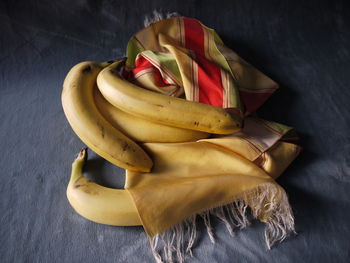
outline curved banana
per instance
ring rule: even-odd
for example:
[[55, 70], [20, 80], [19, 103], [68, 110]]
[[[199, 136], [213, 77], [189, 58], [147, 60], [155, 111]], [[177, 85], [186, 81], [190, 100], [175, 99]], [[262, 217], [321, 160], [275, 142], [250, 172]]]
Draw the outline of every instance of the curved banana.
[[62, 103], [65, 114], [73, 130], [80, 138], [83, 142], [99, 155], [114, 164], [126, 169], [134, 171], [150, 171], [153, 164], [151, 159], [141, 147], [129, 138], [120, 132], [104, 119], [98, 110], [94, 102], [93, 93], [94, 86], [96, 85], [96, 78], [98, 74], [109, 63], [86, 62], [82, 62], [72, 68], [67, 75], [64, 82], [62, 94]]
[[114, 189], [101, 186], [89, 180], [82, 175], [83, 166], [87, 157], [87, 149], [82, 149], [72, 164], [71, 177], [67, 189], [67, 197], [71, 205], [78, 214], [92, 221], [103, 224], [119, 226], [130, 226], [141, 225], [141, 221], [138, 214], [137, 210], [129, 193], [125, 190]]
[[102, 95], [96, 87], [94, 90], [94, 96], [96, 105], [103, 117], [113, 126], [134, 140], [142, 142], [164, 142], [168, 143], [173, 142], [183, 142], [194, 141], [209, 137], [210, 134], [204, 132], [174, 127], [161, 124], [146, 120], [135, 116], [123, 111], [109, 103]]
[[129, 113], [154, 122], [176, 127], [218, 134], [230, 134], [239, 130], [241, 126], [241, 118], [234, 114], [230, 114], [224, 109], [205, 104], [189, 101], [182, 99], [165, 95], [147, 90], [137, 86], [127, 81], [122, 79], [119, 73], [119, 69], [123, 63], [123, 59], [112, 64], [101, 71], [97, 78], [98, 87], [104, 97], [113, 105]]

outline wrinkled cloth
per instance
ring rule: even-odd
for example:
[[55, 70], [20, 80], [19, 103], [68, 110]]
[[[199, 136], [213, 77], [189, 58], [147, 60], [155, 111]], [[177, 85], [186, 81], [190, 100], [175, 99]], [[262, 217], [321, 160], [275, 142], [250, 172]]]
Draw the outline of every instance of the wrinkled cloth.
[[[127, 49], [127, 59], [122, 74], [126, 80], [146, 89], [172, 96], [227, 109], [234, 112], [244, 118], [244, 125], [241, 131], [230, 135], [221, 136], [217, 135], [194, 142], [176, 143], [144, 143], [143, 146], [153, 159], [154, 165], [151, 172], [145, 173], [126, 171], [125, 189], [131, 194], [146, 233], [152, 238], [171, 229], [194, 215], [239, 202], [250, 208], [254, 217], [267, 224], [266, 237], [268, 246], [279, 240], [283, 240], [294, 228], [293, 215], [284, 190], [275, 180], [283, 172], [299, 153], [301, 148], [298, 144], [298, 138], [293, 128], [257, 117], [255, 112], [272, 94], [278, 87], [277, 83], [240, 58], [237, 54], [225, 46], [215, 31], [205, 26], [195, 19], [184, 17], [174, 17], [154, 23], [135, 34], [129, 41]], [[240, 217], [245, 217], [245, 210], [240, 212]], [[227, 214], [223, 213], [223, 221]]]
[[123, 73], [124, 77], [140, 86], [172, 96], [181, 96], [184, 92], [186, 99], [219, 107], [232, 108], [241, 115], [248, 115], [258, 109], [278, 87], [277, 83], [266, 76], [239, 57], [236, 53], [225, 46], [220, 38], [213, 29], [208, 28], [195, 19], [184, 17], [176, 17], [154, 23], [135, 34], [130, 40], [127, 47], [127, 59], [125, 69]]
[[[269, 128], [272, 123], [260, 119], [249, 117], [246, 121], [246, 126], [241, 132], [219, 138], [205, 139], [196, 142], [176, 143], [145, 143], [144, 147], [153, 160], [154, 166], [150, 173], [142, 173], [127, 171], [125, 188], [129, 190], [134, 200], [144, 227], [148, 235], [152, 236], [162, 232], [194, 214], [219, 206], [225, 205], [232, 202], [244, 192], [268, 183], [280, 189], [274, 179], [278, 177], [299, 153], [300, 147], [284, 140], [282, 130], [278, 133], [271, 134]], [[255, 128], [260, 128], [260, 134], [254, 134]], [[265, 137], [257, 137], [263, 133]]]

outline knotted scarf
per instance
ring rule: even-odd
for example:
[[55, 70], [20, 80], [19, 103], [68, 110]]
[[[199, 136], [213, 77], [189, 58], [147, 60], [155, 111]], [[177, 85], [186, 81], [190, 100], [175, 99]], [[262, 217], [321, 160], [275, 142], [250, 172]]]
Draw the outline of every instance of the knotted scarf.
[[143, 147], [152, 157], [154, 164], [151, 172], [145, 173], [126, 171], [126, 180], [125, 187], [131, 194], [143, 226], [150, 239], [153, 253], [158, 262], [171, 261], [174, 253], [180, 263], [184, 260], [186, 253], [192, 254], [191, 248], [197, 235], [196, 218], [203, 218], [211, 241], [215, 241], [210, 218], [214, 215], [225, 224], [230, 234], [237, 228], [243, 228], [249, 224], [249, 216], [266, 223], [265, 235], [268, 248], [277, 241], [282, 241], [289, 233], [294, 232], [294, 219], [285, 190], [274, 180], [282, 173], [298, 154], [300, 150], [294, 130], [290, 127], [257, 117], [255, 112], [278, 87], [277, 83], [256, 69], [223, 44], [220, 38], [213, 29], [208, 28], [195, 19], [186, 17], [172, 17], [151, 24], [134, 35], [130, 40], [127, 47], [127, 58], [122, 74], [125, 79], [143, 88], [197, 102], [225, 108], [238, 114], [245, 120], [242, 130], [234, 134], [222, 136], [215, 135], [195, 142], [175, 143], [143, 143]]

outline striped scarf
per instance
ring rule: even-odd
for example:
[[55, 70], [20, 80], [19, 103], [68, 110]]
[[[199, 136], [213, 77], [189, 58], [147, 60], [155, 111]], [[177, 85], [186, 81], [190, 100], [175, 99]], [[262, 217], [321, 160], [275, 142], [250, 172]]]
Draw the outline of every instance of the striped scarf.
[[[125, 187], [132, 196], [144, 228], [150, 239], [153, 253], [158, 262], [171, 261], [174, 253], [178, 261], [183, 262], [187, 253], [192, 254], [192, 248], [196, 234], [196, 216], [203, 219], [212, 242], [215, 241], [210, 220], [210, 215], [218, 217], [225, 224], [230, 234], [237, 228], [242, 228], [248, 225], [248, 206], [254, 218], [266, 223], [265, 235], [268, 248], [277, 241], [281, 241], [290, 233], [294, 231], [294, 220], [285, 190], [274, 181], [299, 154], [301, 148], [297, 143], [298, 139], [294, 130], [290, 127], [257, 117], [255, 112], [272, 94], [279, 87], [275, 82], [238, 56], [235, 52], [225, 46], [216, 32], [195, 19], [186, 17], [172, 17], [152, 23], [134, 35], [130, 40], [127, 47], [127, 59], [122, 74], [127, 80], [146, 89], [172, 96], [224, 108], [237, 114], [244, 118], [244, 127], [240, 132], [230, 135], [213, 137], [195, 142], [166, 144], [156, 143], [144, 143], [143, 147], [153, 156], [154, 166], [151, 173], [143, 173], [127, 171]], [[199, 157], [194, 161], [182, 157], [189, 154]]]

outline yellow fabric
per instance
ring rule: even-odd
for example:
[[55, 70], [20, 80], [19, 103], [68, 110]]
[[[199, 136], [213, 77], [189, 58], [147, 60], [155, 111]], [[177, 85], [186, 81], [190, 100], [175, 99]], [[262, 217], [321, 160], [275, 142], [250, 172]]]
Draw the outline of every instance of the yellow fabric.
[[[127, 51], [126, 70], [132, 70], [135, 66], [135, 62], [138, 56], [145, 52], [154, 51], [174, 56], [181, 76], [179, 86], [184, 89], [187, 100], [199, 101], [198, 94], [198, 80], [196, 73], [201, 64], [197, 64], [195, 51], [186, 48], [186, 39], [185, 32], [184, 17], [175, 17], [173, 18], [165, 19], [152, 24], [138, 32], [129, 40]], [[223, 106], [225, 108], [234, 108], [242, 112], [244, 107], [238, 91], [244, 91], [250, 93], [272, 93], [278, 88], [278, 84], [241, 58], [233, 51], [224, 45], [221, 39], [213, 29], [207, 27], [198, 21], [203, 31], [204, 37], [204, 55], [207, 60], [213, 62], [221, 68], [221, 79], [224, 90], [225, 88]], [[143, 86], [144, 77], [139, 83]]]
[[[240, 58], [237, 54], [225, 46], [215, 31], [205, 26], [194, 19], [181, 17], [162, 20], [152, 24], [135, 34], [128, 43], [125, 71], [134, 74], [131, 80], [138, 85], [164, 94], [180, 96], [184, 90], [187, 100], [204, 103], [198, 94], [207, 90], [214, 83], [206, 84], [201, 80], [212, 81], [216, 75], [205, 76], [206, 70], [212, 69], [220, 75], [215, 84], [222, 88], [222, 108], [229, 108], [245, 117], [243, 131], [227, 136], [215, 136], [195, 142], [179, 143], [146, 143], [142, 145], [150, 155], [154, 164], [151, 173], [139, 173], [127, 171], [125, 187], [132, 196], [145, 230], [151, 237], [168, 229], [195, 214], [242, 200], [251, 207], [257, 218], [273, 226], [269, 231], [273, 240], [282, 240], [294, 226], [293, 218], [285, 192], [274, 180], [282, 173], [298, 154], [300, 147], [286, 140], [296, 139], [292, 128], [251, 116], [278, 87], [277, 83]], [[158, 87], [150, 69], [157, 69], [163, 75], [171, 75], [168, 85], [163, 89]], [[138, 68], [144, 58], [148, 59], [152, 65]], [[278, 239], [274, 235], [281, 226], [285, 228]], [[210, 96], [205, 93], [202, 98]], [[204, 41], [196, 42], [199, 38]], [[207, 60], [213, 63], [208, 65]], [[289, 227], [284, 223], [288, 221]], [[174, 94], [168, 94], [177, 90]], [[263, 195], [265, 190], [267, 195]], [[216, 66], [219, 70], [215, 71]]]
[[287, 168], [297, 155], [299, 154], [300, 148], [299, 146], [291, 143], [283, 142], [278, 142], [265, 153], [265, 161], [262, 167], [271, 177], [275, 179], [281, 175], [283, 171]]
[[[143, 146], [153, 159], [154, 165], [151, 173], [138, 173], [127, 171], [125, 188], [130, 192], [137, 208], [145, 230], [149, 237], [164, 231], [194, 214], [233, 202], [245, 192], [265, 184], [272, 184], [279, 190], [278, 184], [274, 181], [298, 154], [299, 146], [289, 143], [280, 141], [274, 142], [270, 147], [266, 146], [265, 151], [261, 152], [252, 146], [254, 139], [245, 137], [250, 132], [243, 130], [241, 133], [220, 138], [205, 139], [197, 142], [179, 143], [147, 143]], [[267, 217], [261, 213], [260, 218]], [[249, 120], [256, 122], [256, 118]], [[260, 157], [263, 162], [258, 162]]]

